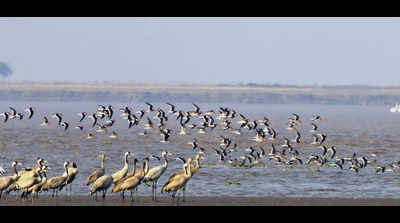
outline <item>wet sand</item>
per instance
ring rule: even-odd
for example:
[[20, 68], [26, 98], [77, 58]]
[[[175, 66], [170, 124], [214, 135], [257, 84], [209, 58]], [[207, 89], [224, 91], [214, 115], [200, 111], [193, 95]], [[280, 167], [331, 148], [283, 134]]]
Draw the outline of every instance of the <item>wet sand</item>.
[[[400, 206], [400, 199], [376, 198], [356, 199], [334, 198], [287, 198], [265, 197], [230, 197], [225, 196], [221, 197], [188, 197], [186, 202], [179, 201], [179, 206]], [[171, 202], [171, 198], [166, 196], [158, 197], [158, 201], [152, 201], [150, 197], [139, 197], [133, 203], [127, 195], [123, 201], [120, 196], [109, 196], [103, 200], [100, 195], [96, 201], [94, 197], [82, 196], [71, 196], [73, 197], [60, 196], [53, 198], [50, 196], [40, 196], [39, 198], [32, 201], [30, 198], [25, 200], [17, 199], [15, 195], [11, 195], [6, 198], [4, 196], [0, 201], [0, 206], [175, 206], [178, 204]]]

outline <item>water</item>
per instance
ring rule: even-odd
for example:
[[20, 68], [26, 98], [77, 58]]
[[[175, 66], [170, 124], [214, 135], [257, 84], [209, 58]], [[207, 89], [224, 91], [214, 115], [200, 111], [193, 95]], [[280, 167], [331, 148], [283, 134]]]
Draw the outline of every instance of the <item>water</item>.
[[[238, 145], [239, 151], [236, 157], [246, 153], [244, 149], [250, 146], [262, 145], [268, 154], [270, 148], [269, 143], [256, 143], [250, 139], [256, 134], [245, 129], [241, 137], [217, 128], [207, 136], [191, 131], [191, 135], [185, 136], [176, 135], [171, 136], [172, 144], [160, 143], [160, 135], [153, 133], [146, 137], [138, 134], [143, 131], [143, 123], [128, 130], [128, 123], [120, 117], [119, 108], [128, 105], [109, 102], [117, 108], [114, 117], [117, 121], [108, 133], [98, 133], [90, 129], [91, 121], [87, 118], [81, 123], [85, 128], [84, 132], [74, 128], [80, 119], [77, 113], [85, 111], [91, 114], [96, 111], [98, 103], [42, 102], [0, 102], [0, 112], [9, 111], [9, 106], [15, 107], [20, 112], [28, 106], [36, 106], [38, 111], [31, 120], [10, 120], [6, 123], [0, 123], [0, 164], [11, 173], [10, 165], [13, 160], [21, 161], [26, 167], [33, 167], [37, 156], [45, 158], [52, 169], [47, 173], [49, 177], [63, 174], [63, 164], [65, 160], [74, 160], [78, 165], [79, 173], [73, 184], [73, 193], [77, 195], [86, 195], [91, 187], [85, 185], [86, 179], [96, 168], [100, 167], [100, 159], [98, 155], [102, 152], [106, 153], [105, 167], [108, 174], [122, 169], [124, 152], [131, 151], [140, 162], [145, 156], [160, 155], [163, 150], [173, 152], [166, 173], [159, 179], [158, 192], [170, 175], [182, 169], [182, 164], [174, 159], [176, 156], [194, 157], [195, 153], [188, 144], [194, 137], [198, 138], [208, 152], [208, 156], [202, 162], [202, 167], [194, 177], [189, 181], [186, 192], [188, 196], [268, 196], [291, 197], [386, 198], [400, 198], [398, 171], [375, 175], [375, 167], [371, 164], [357, 174], [349, 169], [347, 164], [343, 170], [320, 167], [320, 172], [312, 171], [317, 167], [304, 165], [293, 168], [275, 164], [267, 159], [263, 159], [264, 167], [242, 168], [235, 168], [220, 162], [211, 148], [218, 147], [220, 140], [219, 135], [230, 136]], [[265, 116], [271, 120], [272, 126], [280, 137], [294, 138], [295, 132], [285, 129], [292, 112], [300, 115], [302, 122], [298, 129], [306, 143], [295, 147], [301, 154], [304, 163], [310, 154], [321, 154], [321, 149], [308, 145], [312, 140], [310, 118], [315, 114], [320, 114], [323, 120], [317, 124], [321, 131], [328, 134], [327, 145], [336, 145], [339, 157], [350, 156], [355, 152], [360, 156], [369, 156], [372, 152], [376, 154], [379, 164], [387, 164], [400, 160], [399, 136], [400, 132], [399, 122], [400, 114], [389, 112], [389, 107], [379, 106], [304, 105], [218, 104], [199, 104], [201, 111], [212, 109], [217, 112], [220, 106], [229, 106], [251, 119], [261, 119]], [[56, 125], [56, 121], [50, 114], [61, 111], [64, 120], [72, 121], [72, 127], [66, 131]], [[169, 115], [168, 127], [179, 132], [178, 125], [173, 116]], [[140, 195], [151, 195], [151, 187], [141, 186], [139, 190]], [[178, 110], [182, 109], [186, 111], [195, 109], [191, 104], [176, 104]], [[52, 124], [46, 127], [40, 126], [45, 114]], [[143, 102], [131, 105], [135, 110], [147, 108]], [[96, 135], [96, 139], [88, 140], [83, 137], [89, 131]], [[119, 134], [120, 138], [112, 139], [107, 136], [114, 130]], [[167, 111], [168, 105], [154, 103], [154, 108], [160, 107]], [[162, 163], [151, 158], [150, 168]], [[239, 182], [240, 185], [227, 185], [226, 181]], [[190, 122], [199, 123], [196, 119]], [[102, 124], [106, 119], [98, 121]], [[282, 141], [275, 142], [278, 146]], [[238, 126], [234, 120], [234, 127]], [[216, 119], [216, 124], [221, 122]]]

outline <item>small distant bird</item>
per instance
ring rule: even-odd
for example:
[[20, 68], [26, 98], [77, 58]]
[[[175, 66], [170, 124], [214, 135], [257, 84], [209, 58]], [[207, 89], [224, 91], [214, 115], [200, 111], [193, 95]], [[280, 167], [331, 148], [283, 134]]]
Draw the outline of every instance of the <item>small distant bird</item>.
[[94, 113], [90, 116], [88, 117], [91, 118], [93, 122], [92, 124], [92, 128], [95, 127], [95, 126], [97, 123], [98, 118], [97, 117], [95, 113]]
[[96, 137], [92, 134], [92, 133], [88, 133], [86, 136], [86, 139], [92, 139]]
[[16, 118], [17, 112], [13, 107], [9, 107], [11, 111], [10, 116], [9, 118], [12, 119]]
[[288, 127], [285, 129], [290, 130], [296, 130], [295, 125], [295, 123], [294, 122], [290, 122]]
[[9, 117], [10, 114], [8, 112], [4, 112], [0, 114], [1, 115], [4, 117], [3, 123], [4, 121], [4, 123], [8, 121]]
[[172, 104], [168, 102], [165, 104], [169, 105], [169, 109], [170, 108], [168, 112], [168, 115], [170, 113], [174, 114], [178, 111], [175, 110], [175, 105]]
[[87, 115], [87, 113], [85, 112], [80, 113], [76, 114], [79, 115], [81, 117], [79, 121], [80, 122], [82, 122]]
[[59, 125], [64, 126], [64, 129], [66, 132], [70, 124], [69, 122], [61, 122], [61, 124]]
[[300, 139], [301, 137], [300, 133], [297, 129], [296, 132], [296, 136], [294, 140], [292, 140], [292, 142], [299, 143], [301, 143]]
[[44, 120], [41, 124], [41, 126], [47, 126], [51, 123], [47, 120], [49, 119], [45, 116], [44, 115]]
[[316, 134], [321, 137], [320, 144], [321, 146], [323, 144], [327, 137], [327, 134], [320, 133]]
[[16, 119], [22, 120], [24, 116], [22, 113], [17, 113], [15, 116]]
[[318, 128], [318, 126], [316, 124], [312, 123], [311, 122], [312, 128], [310, 131], [310, 132], [315, 133], [319, 130], [317, 130]]
[[60, 113], [56, 113], [52, 115], [52, 117], [57, 119], [58, 121], [58, 125], [61, 125], [62, 119], [62, 114]]
[[314, 115], [311, 120], [312, 121], [320, 121], [323, 119], [318, 115]]
[[154, 111], [153, 106], [153, 105], [147, 102], [144, 103], [149, 106], [148, 107], [148, 108], [146, 112], [148, 112], [149, 113]]
[[108, 137], [113, 138], [118, 138], [119, 137], [117, 133], [114, 131], [113, 131], [111, 135]]
[[291, 114], [295, 117], [293, 119], [289, 119], [296, 124], [300, 124], [301, 123], [300, 118], [300, 116], [298, 114], [294, 113]]
[[83, 131], [84, 127], [82, 126], [75, 126], [76, 129], [81, 129], [79, 130]]
[[313, 134], [313, 142], [310, 143], [313, 145], [315, 145], [319, 144], [319, 137], [317, 135]]
[[28, 107], [30, 108], [26, 108], [25, 111], [28, 112], [29, 116], [28, 115], [28, 119], [31, 119], [33, 116], [35, 110], [36, 112], [36, 108], [32, 107]]

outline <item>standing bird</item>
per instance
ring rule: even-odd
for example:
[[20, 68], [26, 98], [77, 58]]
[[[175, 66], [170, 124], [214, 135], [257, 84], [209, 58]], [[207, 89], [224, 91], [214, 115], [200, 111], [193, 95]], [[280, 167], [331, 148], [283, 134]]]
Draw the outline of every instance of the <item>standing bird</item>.
[[96, 195], [96, 201], [97, 199], [97, 192], [99, 191], [103, 191], [103, 193], [102, 198], [105, 199], [106, 193], [108, 189], [113, 183], [113, 177], [109, 173], [98, 178], [93, 184], [91, 189], [90, 190], [89, 194], [92, 195], [94, 192]]
[[[33, 173], [28, 175], [25, 175], [23, 178], [22, 176], [15, 182], [16, 186], [16, 189], [22, 190], [23, 192], [21, 195], [21, 197], [25, 197], [24, 196], [27, 192], [28, 189], [32, 186], [40, 182], [41, 182], [41, 178], [42, 178], [40, 174], [43, 170], [43, 166], [42, 166], [39, 168], [34, 169]], [[11, 188], [7, 188], [8, 191]]]
[[51, 189], [53, 190], [52, 195], [53, 198], [55, 193], [57, 197], [58, 191], [59, 190], [61, 190], [63, 183], [64, 185], [66, 181], [68, 176], [68, 171], [69, 161], [65, 161], [64, 163], [64, 167], [65, 171], [64, 172], [61, 176], [57, 176], [47, 179], [46, 184], [42, 186], [42, 190], [47, 190]]
[[65, 185], [68, 192], [68, 187], [66, 186], [70, 185], [70, 193], [72, 193], [72, 183], [76, 177], [76, 176], [78, 173], [78, 168], [76, 163], [72, 161], [69, 163], [72, 163], [72, 167], [69, 167], [68, 170], [68, 175], [66, 180], [64, 184], [60, 186], [60, 191], [62, 190]]
[[0, 199], [4, 190], [5, 190], [19, 178], [18, 173], [16, 167], [18, 165], [22, 165], [19, 162], [15, 161], [13, 161], [11, 166], [14, 170], [14, 173], [16, 173], [12, 176], [6, 176], [0, 177]]
[[[200, 159], [203, 159], [203, 155], [202, 153], [198, 153], [195, 158], [195, 165], [191, 171], [193, 176], [200, 168]], [[174, 179], [174, 178], [178, 178], [184, 176], [185, 174], [185, 170], [180, 171], [170, 176], [170, 177], [167, 182], [175, 180]], [[185, 197], [186, 185], [185, 185], [182, 190], [183, 196], [183, 201], [185, 201]], [[184, 165], [186, 165], [186, 161], [182, 158], [180, 157], [176, 159], [178, 159], [183, 162]]]
[[46, 171], [50, 169], [52, 169], [45, 165], [44, 165], [42, 169], [41, 176], [41, 181], [39, 183], [35, 184], [32, 186], [28, 188], [27, 193], [33, 193], [32, 198], [32, 200], [35, 196], [36, 198], [38, 197], [38, 193], [43, 190], [42, 189], [43, 185], [45, 185], [47, 181], [47, 178]]
[[119, 181], [115, 185], [112, 190], [114, 193], [122, 191], [122, 197], [124, 200], [124, 191], [126, 190], [130, 190], [131, 192], [131, 199], [133, 202], [133, 191], [136, 191], [137, 194], [137, 188], [138, 186], [142, 181], [145, 175], [147, 174], [148, 170], [148, 163], [149, 159], [150, 158], [146, 157], [143, 162], [141, 170], [135, 171], [136, 162], [134, 166], [133, 174], [130, 176], [123, 178]]
[[101, 168], [100, 168], [96, 170], [89, 176], [87, 180], [86, 185], [89, 185], [93, 183], [100, 177], [104, 175], [105, 171], [104, 164], [105, 154], [103, 153], [102, 152], [100, 156], [101, 158]]
[[164, 164], [154, 167], [148, 171], [144, 178], [144, 182], [152, 182], [152, 186], [153, 200], [157, 200], [156, 199], [157, 181], [165, 171], [166, 170], [168, 166], [168, 162], [167, 157], [168, 155], [172, 155], [172, 153], [165, 151], [163, 151], [161, 156], [164, 158]]
[[[172, 192], [172, 200], [174, 200], [176, 193], [182, 190], [186, 184], [191, 178], [192, 177], [191, 166], [192, 158], [190, 157], [187, 162], [187, 165], [184, 164], [184, 168], [185, 174], [182, 176], [174, 178], [166, 183], [164, 185], [162, 188], [161, 193], [166, 192]], [[178, 195], [177, 204], [179, 204], [179, 193]]]
[[113, 182], [114, 184], [126, 175], [128, 171], [129, 166], [128, 159], [129, 156], [134, 155], [133, 153], [129, 152], [125, 152], [124, 157], [124, 165], [122, 169], [118, 171], [113, 174], [112, 173]]

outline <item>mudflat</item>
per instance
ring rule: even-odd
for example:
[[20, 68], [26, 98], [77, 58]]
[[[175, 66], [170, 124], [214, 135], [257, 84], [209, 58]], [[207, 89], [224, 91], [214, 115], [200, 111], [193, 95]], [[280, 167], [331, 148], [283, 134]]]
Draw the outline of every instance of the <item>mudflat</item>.
[[5, 198], [4, 196], [0, 201], [0, 206], [178, 206], [176, 205], [183, 206], [400, 206], [400, 199], [378, 198], [363, 198], [359, 199], [345, 198], [304, 198], [260, 197], [230, 197], [226, 196], [218, 197], [186, 197], [186, 202], [183, 202], [181, 197], [178, 205], [175, 199], [173, 203], [170, 197], [164, 196], [158, 197], [156, 201], [152, 201], [151, 196], [142, 196], [138, 197], [133, 202], [128, 194], [123, 201], [119, 195], [108, 196], [104, 199], [99, 195], [96, 201], [95, 197], [83, 196], [59, 196], [54, 198], [46, 195], [33, 200], [31, 198], [25, 199], [16, 198], [16, 196], [12, 195]]

